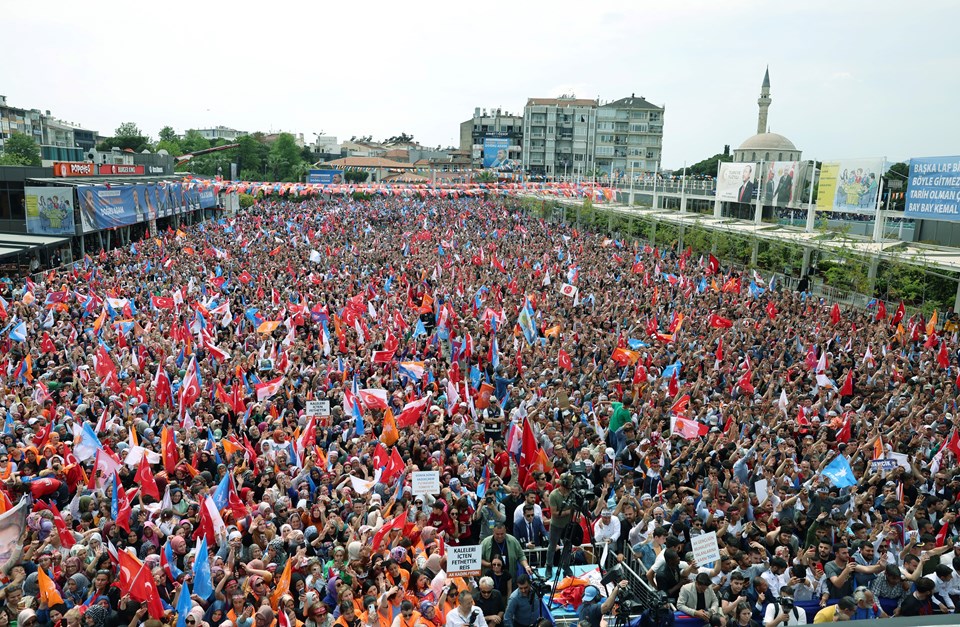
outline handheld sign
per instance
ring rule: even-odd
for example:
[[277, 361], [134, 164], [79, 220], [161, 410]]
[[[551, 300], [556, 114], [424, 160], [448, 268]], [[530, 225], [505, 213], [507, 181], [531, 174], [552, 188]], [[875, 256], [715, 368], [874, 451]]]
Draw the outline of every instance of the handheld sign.
[[411, 473], [412, 494], [417, 495], [435, 495], [440, 493], [440, 480], [438, 471], [420, 471]]
[[698, 566], [705, 566], [720, 559], [720, 555], [716, 532], [711, 532], [690, 538], [695, 560]]
[[446, 573], [448, 577], [457, 577], [478, 576], [481, 572], [481, 549], [480, 545], [471, 545], [467, 546], [447, 546], [445, 550], [447, 559], [447, 571]]
[[330, 400], [314, 400], [312, 401], [306, 401], [306, 414], [308, 417], [313, 416], [330, 416]]

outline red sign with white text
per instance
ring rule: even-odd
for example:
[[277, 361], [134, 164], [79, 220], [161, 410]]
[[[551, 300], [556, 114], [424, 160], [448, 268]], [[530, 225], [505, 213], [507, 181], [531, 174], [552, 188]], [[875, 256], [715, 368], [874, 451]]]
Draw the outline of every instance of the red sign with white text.
[[103, 164], [99, 166], [99, 175], [142, 175], [145, 173], [145, 169], [143, 165], [129, 165], [107, 164]]
[[97, 175], [96, 167], [94, 163], [78, 162], [55, 162], [53, 165], [54, 175], [58, 177], [93, 176]]

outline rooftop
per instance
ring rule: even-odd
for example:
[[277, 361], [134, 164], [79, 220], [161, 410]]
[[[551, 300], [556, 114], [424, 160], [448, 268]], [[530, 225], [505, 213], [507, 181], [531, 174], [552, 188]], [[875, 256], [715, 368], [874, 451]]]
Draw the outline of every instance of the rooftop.
[[598, 107], [598, 101], [594, 99], [560, 98], [529, 98], [526, 106], [550, 106], [573, 107]]
[[636, 97], [633, 95], [627, 97], [614, 101], [610, 102], [602, 106], [603, 108], [655, 110], [660, 111], [664, 109], [649, 102], [642, 97]]

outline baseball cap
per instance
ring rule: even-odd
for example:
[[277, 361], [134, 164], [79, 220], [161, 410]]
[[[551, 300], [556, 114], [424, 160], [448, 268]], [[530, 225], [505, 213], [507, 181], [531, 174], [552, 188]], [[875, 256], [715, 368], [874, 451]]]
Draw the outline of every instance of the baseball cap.
[[599, 597], [599, 591], [597, 587], [590, 585], [592, 586], [587, 586], [583, 594], [582, 601], [585, 602], [591, 602], [595, 600]]

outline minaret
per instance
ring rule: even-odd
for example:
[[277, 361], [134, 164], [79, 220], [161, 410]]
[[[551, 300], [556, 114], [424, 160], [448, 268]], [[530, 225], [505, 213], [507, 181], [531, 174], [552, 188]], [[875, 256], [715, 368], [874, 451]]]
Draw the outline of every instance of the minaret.
[[762, 84], [761, 95], [758, 100], [759, 110], [757, 134], [767, 133], [767, 128], [768, 110], [771, 103], [770, 92], [769, 67], [767, 67]]

